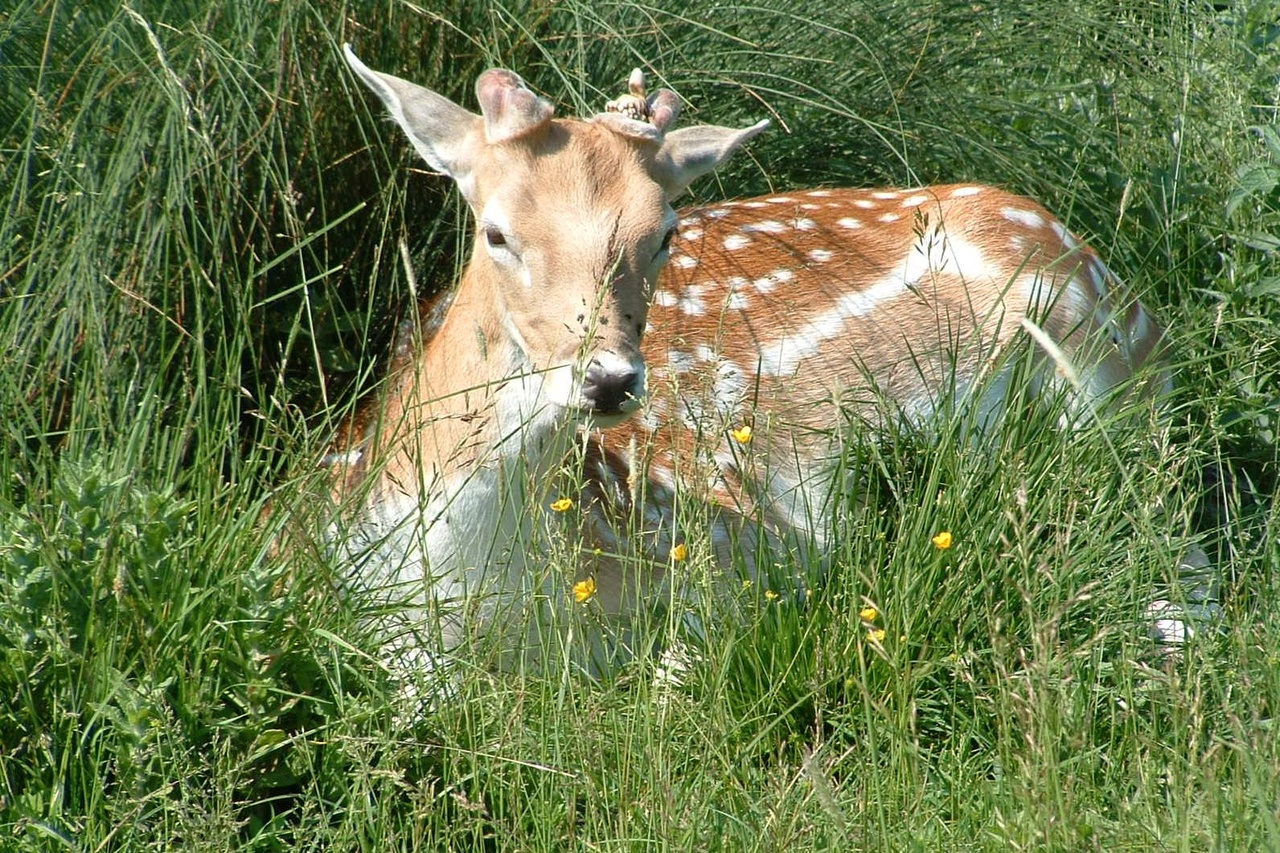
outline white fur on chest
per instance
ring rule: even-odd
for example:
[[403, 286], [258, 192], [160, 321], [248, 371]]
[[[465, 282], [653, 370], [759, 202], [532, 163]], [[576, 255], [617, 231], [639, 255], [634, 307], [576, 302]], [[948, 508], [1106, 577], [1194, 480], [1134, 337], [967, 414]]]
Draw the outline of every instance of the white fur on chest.
[[575, 432], [560, 408], [547, 402], [542, 377], [526, 372], [505, 382], [495, 393], [488, 449], [482, 456], [448, 474], [433, 476], [425, 465], [415, 479], [416, 493], [384, 476], [370, 494], [345, 547], [362, 590], [372, 595], [375, 602], [399, 607], [406, 624], [430, 616], [440, 629], [439, 644], [445, 651], [458, 645], [466, 633], [484, 633], [510, 607], [519, 606], [539, 581], [526, 576], [527, 554], [535, 546], [545, 505], [550, 474], [566, 452]]

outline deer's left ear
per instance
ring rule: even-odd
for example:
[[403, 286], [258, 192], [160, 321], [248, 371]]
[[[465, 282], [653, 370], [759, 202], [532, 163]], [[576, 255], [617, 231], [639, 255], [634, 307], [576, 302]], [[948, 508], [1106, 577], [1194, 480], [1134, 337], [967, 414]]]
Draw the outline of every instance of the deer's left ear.
[[770, 126], [769, 120], [763, 120], [743, 130], [709, 125], [699, 125], [671, 131], [665, 134], [657, 156], [657, 179], [665, 191], [668, 199], [673, 199], [685, 190], [694, 180], [716, 169], [728, 159], [738, 147]]

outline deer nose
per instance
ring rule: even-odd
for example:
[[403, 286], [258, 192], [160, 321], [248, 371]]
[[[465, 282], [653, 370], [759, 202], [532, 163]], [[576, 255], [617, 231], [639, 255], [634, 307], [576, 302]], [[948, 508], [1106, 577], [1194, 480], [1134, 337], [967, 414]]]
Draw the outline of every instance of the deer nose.
[[644, 380], [643, 369], [620, 359], [614, 365], [607, 365], [594, 358], [589, 364], [583, 380], [582, 395], [590, 405], [593, 415], [613, 415], [632, 412], [639, 406], [639, 401], [644, 393]]

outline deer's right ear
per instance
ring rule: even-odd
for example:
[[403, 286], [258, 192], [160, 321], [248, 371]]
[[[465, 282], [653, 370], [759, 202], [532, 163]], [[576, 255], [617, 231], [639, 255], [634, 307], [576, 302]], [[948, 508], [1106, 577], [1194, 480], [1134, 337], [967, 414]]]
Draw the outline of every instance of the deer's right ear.
[[475, 150], [477, 133], [483, 140], [484, 120], [441, 95], [416, 84], [391, 75], [373, 71], [358, 59], [348, 43], [342, 47], [347, 62], [360, 79], [381, 99], [396, 122], [403, 129], [418, 152], [431, 167], [448, 175], [456, 181], [466, 197], [471, 197], [471, 159], [469, 152]]

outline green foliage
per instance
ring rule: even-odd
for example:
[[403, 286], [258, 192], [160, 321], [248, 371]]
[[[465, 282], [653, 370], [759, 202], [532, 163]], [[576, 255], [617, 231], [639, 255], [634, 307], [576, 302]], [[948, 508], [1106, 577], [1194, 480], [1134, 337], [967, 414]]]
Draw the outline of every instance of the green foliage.
[[[248, 517], [226, 521], [225, 538], [198, 533], [201, 514], [192, 501], [179, 498], [172, 487], [152, 488], [138, 484], [136, 476], [99, 458], [84, 464], [64, 460], [44, 501], [21, 508], [5, 507], [0, 551], [0, 693], [9, 698], [1, 714], [5, 762], [0, 787], [17, 839], [149, 834], [172, 843], [208, 820], [227, 833], [253, 819], [255, 797], [294, 786], [305, 769], [306, 750], [293, 743], [332, 712], [328, 677], [335, 672], [331, 649], [308, 638], [309, 617], [323, 597], [264, 562]], [[246, 800], [236, 778], [248, 773], [254, 778]], [[222, 795], [217, 814], [187, 813], [214, 807], [211, 795]], [[228, 577], [227, 563], [249, 567]]]
[[[1275, 2], [1188, 4], [1170, 0], [883, 3], [562, 2], [337, 4], [307, 0], [85, 4], [18, 0], [0, 11], [0, 631], [0, 849], [547, 849], [648, 846], [682, 849], [1272, 849], [1277, 846], [1280, 565], [1276, 420], [1280, 406], [1280, 135], [1280, 9]], [[1067, 433], [1060, 404], [1019, 408], [981, 436], [964, 404], [928, 432], [846, 425], [848, 493], [831, 508], [830, 574], [812, 578], [799, 551], [726, 600], [673, 601], [657, 639], [684, 657], [636, 659], [596, 682], [568, 666], [516, 674], [464, 659], [449, 693], [414, 700], [387, 679], [358, 613], [322, 555], [275, 556], [267, 501], [289, 501], [335, 426], [384, 373], [396, 318], [448, 284], [467, 248], [466, 217], [447, 181], [425, 172], [339, 58], [346, 40], [370, 63], [472, 104], [471, 84], [484, 66], [513, 66], [566, 113], [593, 112], [637, 64], [685, 98], [689, 122], [776, 121], [733, 166], [693, 188], [695, 201], [796, 186], [983, 180], [1036, 195], [1084, 234], [1169, 325], [1181, 386], [1163, 424], [1139, 410]], [[1224, 568], [1228, 621], [1168, 662], [1145, 641], [1144, 607], [1193, 538]], [[573, 575], [563, 543], [550, 543], [548, 570]]]

